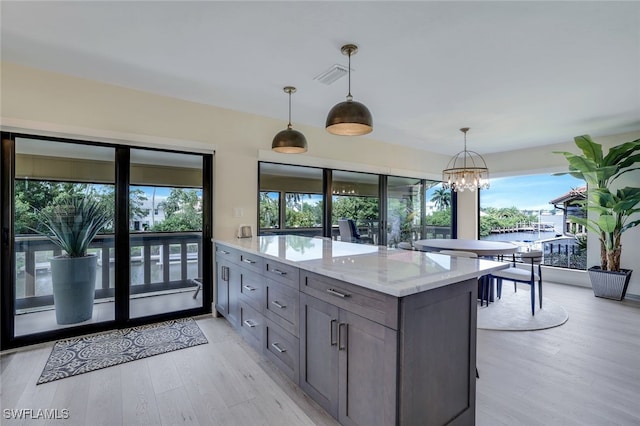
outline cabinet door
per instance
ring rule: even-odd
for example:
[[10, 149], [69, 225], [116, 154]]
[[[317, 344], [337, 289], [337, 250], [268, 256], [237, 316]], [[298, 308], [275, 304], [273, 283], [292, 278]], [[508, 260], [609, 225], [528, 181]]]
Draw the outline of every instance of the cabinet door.
[[336, 306], [304, 294], [300, 294], [300, 387], [336, 419], [338, 414], [338, 367], [337, 330], [339, 315], [339, 310]]
[[347, 311], [341, 309], [338, 328], [339, 368], [339, 411], [338, 420], [343, 425], [396, 425], [396, 398], [397, 332], [384, 326]]
[[228, 318], [229, 312], [229, 291], [230, 263], [224, 260], [217, 259], [216, 264], [216, 309], [219, 313]]
[[230, 264], [229, 278], [228, 283], [229, 287], [228, 296], [228, 314], [227, 318], [232, 325], [238, 327], [240, 320], [240, 308], [239, 304], [240, 300], [240, 289], [242, 281], [241, 278], [241, 268], [234, 264]]

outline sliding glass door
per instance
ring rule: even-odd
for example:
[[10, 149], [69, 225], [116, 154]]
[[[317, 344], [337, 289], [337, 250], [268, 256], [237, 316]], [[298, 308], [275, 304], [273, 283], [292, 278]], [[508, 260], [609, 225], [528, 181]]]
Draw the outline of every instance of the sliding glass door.
[[416, 178], [389, 176], [387, 179], [387, 245], [390, 247], [412, 247], [414, 241], [422, 239], [422, 214], [423, 210], [421, 206], [424, 205], [423, 180]]
[[258, 207], [259, 223], [259, 233], [263, 235], [283, 233], [307, 236], [322, 236], [323, 224], [323, 170], [318, 168], [267, 163], [259, 163], [259, 196]]
[[201, 288], [203, 264], [202, 250], [203, 210], [203, 159], [201, 155], [181, 154], [132, 148], [130, 153], [129, 220], [130, 242], [130, 316], [134, 318], [203, 307], [203, 301]]
[[2, 349], [94, 332], [106, 329], [210, 312], [212, 300], [212, 199], [213, 155], [187, 153], [2, 132], [0, 158], [0, 215], [2, 252], [0, 258], [2, 305], [0, 312]]
[[339, 231], [338, 220], [343, 219], [352, 220], [355, 225], [357, 236], [356, 241], [371, 244], [378, 244], [380, 233], [379, 175], [366, 173], [333, 170], [332, 176], [332, 225]]
[[[114, 197], [114, 148], [23, 138], [15, 138], [15, 178], [13, 183], [14, 227], [14, 265], [14, 336], [21, 336], [87, 324], [114, 320], [113, 229]], [[97, 226], [95, 238], [86, 242], [87, 234], [92, 226]]]
[[452, 233], [455, 200], [450, 191], [443, 189], [439, 181], [418, 178], [386, 175], [264, 162], [259, 162], [258, 235], [289, 234], [330, 237], [335, 240], [346, 240], [369, 244], [386, 245], [393, 248], [411, 248], [416, 240], [432, 238], [452, 238]]

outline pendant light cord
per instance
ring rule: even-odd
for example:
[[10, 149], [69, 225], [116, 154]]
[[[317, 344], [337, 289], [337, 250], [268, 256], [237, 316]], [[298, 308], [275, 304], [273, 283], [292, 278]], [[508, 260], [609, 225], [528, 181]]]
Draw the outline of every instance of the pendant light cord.
[[351, 84], [351, 80], [350, 76], [351, 68], [350, 64], [351, 58], [351, 51], [349, 51], [348, 54], [348, 91], [347, 100], [350, 101], [353, 99], [350, 89]]
[[289, 95], [289, 118], [288, 129], [290, 129], [292, 128], [291, 119], [291, 91], [290, 89], [288, 93]]

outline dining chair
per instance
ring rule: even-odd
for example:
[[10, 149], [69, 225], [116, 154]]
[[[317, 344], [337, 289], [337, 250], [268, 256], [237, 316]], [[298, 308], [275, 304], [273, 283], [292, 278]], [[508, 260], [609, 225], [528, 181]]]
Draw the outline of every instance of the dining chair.
[[539, 305], [541, 310], [542, 306], [542, 285], [541, 264], [543, 255], [542, 251], [522, 252], [520, 256], [523, 262], [530, 266], [527, 269], [517, 268], [514, 254], [512, 264], [509, 268], [496, 271], [491, 274], [491, 277], [496, 279], [497, 285], [497, 296], [501, 299], [502, 283], [503, 280], [514, 281], [514, 291], [517, 291], [517, 283], [523, 283], [531, 286], [531, 305], [532, 315], [535, 315], [535, 284], [538, 283]]
[[340, 240], [346, 242], [353, 242], [355, 238], [353, 234], [352, 233], [350, 225], [347, 219], [341, 219], [337, 221], [339, 222], [338, 223], [340, 235]]
[[368, 243], [373, 241], [370, 238], [361, 236], [357, 228], [353, 219], [342, 218], [338, 220], [341, 241], [349, 242], [362, 243]]

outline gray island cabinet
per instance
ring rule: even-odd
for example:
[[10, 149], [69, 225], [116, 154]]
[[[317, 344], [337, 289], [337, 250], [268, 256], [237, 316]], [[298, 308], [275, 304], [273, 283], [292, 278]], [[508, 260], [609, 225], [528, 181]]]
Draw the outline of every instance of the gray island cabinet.
[[254, 348], [272, 362], [313, 399], [343, 425], [472, 425], [475, 421], [475, 396], [477, 277], [505, 267], [499, 263], [489, 261], [339, 242], [323, 239], [287, 235], [254, 237], [249, 239], [216, 241], [216, 308]]

